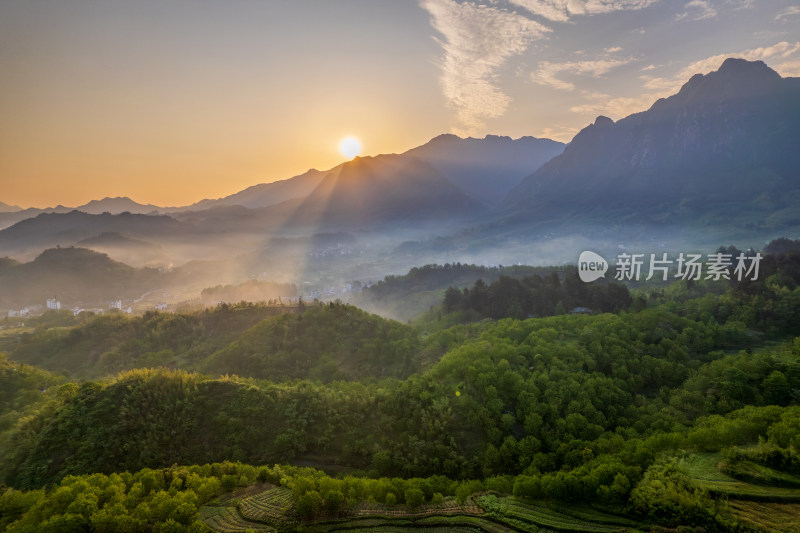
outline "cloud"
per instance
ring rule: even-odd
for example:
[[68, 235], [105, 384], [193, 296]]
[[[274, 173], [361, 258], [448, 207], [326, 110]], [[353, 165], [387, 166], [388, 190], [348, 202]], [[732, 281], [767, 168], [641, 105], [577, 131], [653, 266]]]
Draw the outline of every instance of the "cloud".
[[528, 11], [534, 15], [540, 16], [552, 21], [565, 22], [575, 15], [589, 15], [626, 10], [636, 10], [644, 8], [659, 1], [657, 0], [510, 0], [511, 3]]
[[554, 128], [545, 128], [535, 135], [541, 138], [546, 138], [567, 143], [571, 141], [580, 130], [580, 128], [564, 126], [565, 125], [558, 125]]
[[570, 107], [570, 112], [595, 116], [598, 115], [605, 115], [617, 120], [633, 113], [642, 111], [650, 107], [659, 97], [651, 94], [646, 94], [636, 97], [613, 97], [607, 94], [596, 92], [590, 92], [586, 91], [582, 93], [585, 101], [581, 104]]
[[676, 20], [680, 20], [689, 17], [693, 20], [701, 20], [713, 18], [717, 16], [717, 11], [708, 0], [690, 0], [685, 6], [686, 11], [676, 16]]
[[[429, 13], [432, 27], [441, 35], [437, 40], [444, 50], [440, 80], [444, 96], [457, 115], [457, 126], [452, 130], [456, 133], [470, 135], [483, 127], [486, 119], [503, 116], [510, 102], [510, 98], [499, 85], [500, 68], [512, 57], [524, 53], [533, 41], [545, 37], [552, 29], [531, 17], [540, 17], [551, 22], [568, 22], [571, 17], [645, 8], [660, 0], [508, 0], [504, 3], [491, 0], [419, 0], [421, 6]], [[587, 63], [576, 67], [578, 73], [588, 73], [598, 76], [603, 74], [603, 69], [617, 66], [616, 61], [605, 68], [602, 63], [592, 66]], [[511, 11], [514, 8], [523, 8], [522, 12]]]
[[537, 71], [531, 74], [531, 80], [541, 85], [545, 85], [558, 89], [573, 91], [576, 87], [572, 83], [562, 80], [557, 75], [561, 73], [589, 74], [593, 77], [597, 78], [602, 76], [614, 68], [629, 63], [631, 59], [615, 59], [605, 58], [592, 61], [579, 61], [556, 63], [544, 61], [539, 64]]
[[421, 6], [430, 13], [432, 26], [443, 38], [437, 40], [445, 51], [441, 65], [442, 73], [440, 79], [444, 95], [457, 114], [458, 126], [456, 133], [470, 135], [483, 126], [485, 119], [501, 116], [507, 108], [510, 99], [497, 85], [497, 71], [510, 57], [524, 52], [532, 41], [542, 37], [550, 30], [538, 22], [518, 14], [483, 5], [468, 2], [460, 3], [453, 0], [423, 0]]
[[778, 21], [784, 18], [792, 17], [793, 16], [800, 15], [800, 6], [789, 6], [775, 17], [775, 20]]

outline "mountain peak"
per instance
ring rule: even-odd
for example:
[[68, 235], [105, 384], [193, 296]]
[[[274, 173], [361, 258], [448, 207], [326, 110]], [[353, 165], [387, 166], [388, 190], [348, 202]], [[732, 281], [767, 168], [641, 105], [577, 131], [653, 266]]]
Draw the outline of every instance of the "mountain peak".
[[780, 77], [777, 72], [770, 68], [762, 60], [750, 61], [740, 58], [735, 58], [731, 57], [724, 60], [717, 72], [735, 75], [741, 75], [746, 76], [759, 75], [773, 77]]
[[763, 97], [775, 88], [782, 80], [781, 76], [762, 61], [750, 61], [739, 58], [727, 58], [722, 64], [718, 70], [707, 74], [696, 74], [687, 81], [673, 98], [680, 100], [689, 99], [695, 99], [715, 101], [757, 97]]
[[601, 115], [595, 119], [594, 126], [601, 127], [610, 126], [614, 124], [614, 122], [611, 118]]

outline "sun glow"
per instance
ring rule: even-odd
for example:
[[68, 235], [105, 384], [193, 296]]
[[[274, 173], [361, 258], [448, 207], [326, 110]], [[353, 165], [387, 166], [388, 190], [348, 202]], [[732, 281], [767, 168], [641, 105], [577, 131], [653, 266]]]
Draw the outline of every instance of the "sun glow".
[[340, 153], [349, 159], [353, 158], [361, 152], [362, 146], [359, 140], [352, 136], [348, 136], [341, 140], [339, 147]]

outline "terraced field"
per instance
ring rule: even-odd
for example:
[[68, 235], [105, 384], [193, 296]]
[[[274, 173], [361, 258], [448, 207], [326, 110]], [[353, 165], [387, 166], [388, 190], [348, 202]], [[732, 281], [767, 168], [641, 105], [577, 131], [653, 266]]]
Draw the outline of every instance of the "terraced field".
[[235, 507], [222, 507], [206, 506], [201, 508], [200, 513], [200, 517], [212, 530], [222, 533], [244, 533], [249, 530], [260, 532], [274, 532], [278, 530], [268, 525], [256, 523], [250, 521], [243, 518]]
[[[572, 507], [558, 506], [544, 502], [527, 502], [510, 496], [484, 495], [461, 504], [451, 497], [438, 505], [426, 505], [412, 512], [402, 505], [388, 506], [363, 502], [355, 508], [341, 511], [336, 515], [320, 515], [314, 522], [303, 522], [303, 528], [316, 533], [330, 533], [341, 532], [398, 533], [422, 528], [428, 533], [507, 533], [516, 532], [537, 533], [560, 532], [617, 533], [640, 531], [639, 524], [618, 516], [585, 506]], [[279, 486], [242, 499], [235, 505], [205, 506], [200, 516], [214, 531], [223, 532], [267, 531], [272, 532], [293, 530], [300, 523], [294, 511], [291, 490]]]
[[295, 521], [292, 494], [290, 489], [283, 487], [277, 487], [255, 495], [242, 499], [237, 508], [243, 518], [252, 522], [259, 522], [268, 524], [277, 528], [286, 527]]
[[773, 532], [800, 533], [800, 505], [788, 503], [766, 503], [737, 500], [729, 500], [728, 505], [736, 519], [757, 531], [761, 530]]
[[721, 459], [720, 455], [715, 453], [698, 453], [689, 456], [681, 461], [681, 467], [693, 480], [696, 485], [714, 494], [720, 494], [734, 499], [779, 502], [800, 502], [800, 489], [753, 484], [732, 477], [720, 471], [717, 466]]
[[638, 524], [625, 518], [599, 511], [591, 508], [583, 507], [570, 508], [562, 506], [556, 506], [543, 502], [530, 502], [511, 497], [484, 496], [476, 500], [479, 505], [483, 506], [492, 518], [515, 528], [530, 531], [539, 531], [548, 530], [566, 532], [620, 533], [624, 532], [637, 531]]
[[244, 532], [248, 530], [273, 532], [291, 527], [297, 522], [293, 509], [293, 502], [290, 489], [282, 487], [276, 487], [242, 499], [234, 506], [229, 505], [214, 506], [210, 505], [201, 508], [201, 519], [215, 531], [227, 533], [231, 532]]
[[350, 515], [362, 517], [369, 516], [394, 517], [401, 518], [422, 518], [435, 515], [479, 515], [485, 512], [469, 497], [464, 504], [460, 504], [455, 498], [449, 498], [437, 505], [424, 505], [414, 511], [410, 511], [403, 505], [388, 507], [384, 505], [367, 502], [362, 502], [353, 509], [348, 511]]
[[423, 529], [427, 532], [438, 531], [442, 533], [446, 532], [461, 533], [475, 532], [490, 533], [510, 533], [518, 530], [482, 517], [468, 516], [432, 516], [420, 519], [412, 519], [384, 517], [358, 518], [314, 524], [314, 530], [322, 533], [349, 532], [355, 531], [377, 533], [384, 531], [407, 531]]

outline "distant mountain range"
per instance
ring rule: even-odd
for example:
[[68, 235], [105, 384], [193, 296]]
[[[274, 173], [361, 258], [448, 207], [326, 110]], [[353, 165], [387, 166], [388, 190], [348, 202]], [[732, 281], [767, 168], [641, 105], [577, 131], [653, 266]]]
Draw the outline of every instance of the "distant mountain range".
[[[426, 144], [401, 154], [405, 158], [414, 158], [426, 163], [468, 195], [493, 205], [499, 203], [521, 179], [553, 157], [563, 151], [565, 144], [556, 141], [526, 137], [514, 140], [508, 137], [488, 136], [483, 139], [464, 138], [446, 134], [435, 138]], [[223, 198], [207, 199], [183, 207], [167, 207], [138, 203], [127, 197], [108, 197], [73, 208], [60, 205], [52, 208], [21, 208], [0, 202], [0, 227], [44, 213], [65, 213], [75, 210], [91, 214], [119, 214], [125, 212], [136, 214], [166, 214], [190, 211], [201, 211], [214, 208], [237, 206], [254, 209], [272, 206], [291, 200], [306, 198], [329, 175], [338, 174], [347, 163], [343, 163], [333, 168], [323, 171], [312, 169], [300, 175], [283, 180], [255, 185]]]
[[[78, 212], [59, 206], [50, 213], [34, 210], [0, 213], [0, 225], [12, 217], [28, 218], [0, 231], [0, 256], [24, 252], [30, 257], [47, 247], [80, 243], [102, 250], [148, 248], [155, 257], [160, 253], [158, 246], [181, 244], [184, 237], [227, 254], [268, 249], [272, 239], [334, 231], [354, 231], [377, 234], [386, 229], [412, 229], [422, 236], [439, 235], [425, 246], [441, 249], [448, 233], [472, 246], [502, 248], [506, 238], [523, 245], [531, 238], [528, 227], [557, 228], [566, 219], [591, 231], [608, 223], [693, 224], [705, 230], [735, 227], [764, 232], [800, 227], [800, 78], [783, 78], [763, 63], [728, 58], [718, 71], [692, 77], [674, 96], [657, 101], [649, 110], [615, 121], [601, 116], [579, 133], [568, 146], [546, 139], [487, 136], [483, 140], [443, 135], [405, 153], [360, 157], [325, 171], [313, 170], [286, 180], [254, 186], [227, 197], [175, 209], [143, 205], [126, 198], [108, 198], [81, 206]], [[245, 247], [232, 236], [250, 235]], [[411, 242], [403, 253], [421, 249]]]

